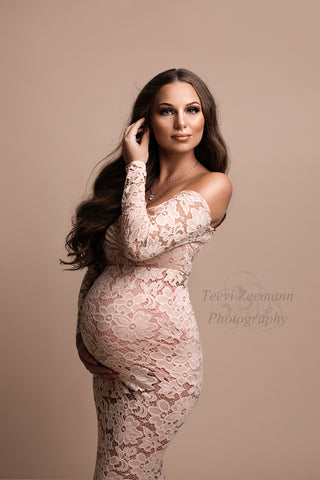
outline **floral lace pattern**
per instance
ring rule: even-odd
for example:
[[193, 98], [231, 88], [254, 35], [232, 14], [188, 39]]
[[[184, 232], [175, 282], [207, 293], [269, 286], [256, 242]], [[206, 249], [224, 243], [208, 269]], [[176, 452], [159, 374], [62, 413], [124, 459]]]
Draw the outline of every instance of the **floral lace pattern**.
[[97, 278], [89, 268], [80, 289], [77, 327], [89, 352], [101, 363], [119, 373], [119, 379], [108, 381], [93, 375], [93, 388], [98, 421], [98, 445], [94, 480], [165, 480], [163, 462], [165, 450], [183, 424], [199, 399], [203, 378], [203, 365], [201, 345], [198, 328], [188, 291], [188, 280], [193, 259], [200, 249], [210, 238], [215, 228], [211, 226], [211, 218], [208, 204], [200, 194], [192, 190], [182, 190], [167, 201], [147, 208], [145, 198], [146, 165], [140, 161], [135, 161], [126, 166], [126, 177], [122, 199], [122, 214], [107, 230], [105, 239], [107, 267]]

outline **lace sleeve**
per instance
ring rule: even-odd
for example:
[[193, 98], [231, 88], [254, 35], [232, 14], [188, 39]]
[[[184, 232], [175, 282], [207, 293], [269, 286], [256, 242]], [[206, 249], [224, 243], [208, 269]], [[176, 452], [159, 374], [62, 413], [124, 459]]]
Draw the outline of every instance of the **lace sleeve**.
[[81, 313], [84, 301], [88, 292], [96, 279], [98, 275], [94, 267], [89, 266], [87, 270], [82, 281], [78, 297], [78, 311], [77, 318], [76, 333], [76, 337], [80, 335], [81, 335], [80, 328], [80, 323]]
[[121, 204], [122, 208], [121, 223], [121, 230], [124, 246], [125, 255], [129, 258], [135, 260], [145, 260], [160, 254], [164, 251], [191, 241], [208, 230], [215, 230], [211, 225], [211, 217], [208, 204], [200, 194], [191, 190], [183, 190], [164, 203], [158, 214], [148, 215], [145, 198], [146, 166], [144, 162], [136, 160], [126, 165], [126, 176]]

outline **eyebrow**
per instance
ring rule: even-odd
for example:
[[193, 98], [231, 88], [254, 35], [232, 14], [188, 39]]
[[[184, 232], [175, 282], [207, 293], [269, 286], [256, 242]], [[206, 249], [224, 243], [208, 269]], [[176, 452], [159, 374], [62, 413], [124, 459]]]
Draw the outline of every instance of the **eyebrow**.
[[[162, 103], [157, 106], [166, 105], [173, 107], [173, 105], [169, 103], [165, 102]], [[197, 103], [199, 106], [200, 104], [200, 103], [196, 101], [192, 101], [194, 102], [191, 102], [185, 105], [187, 105], [187, 106]]]

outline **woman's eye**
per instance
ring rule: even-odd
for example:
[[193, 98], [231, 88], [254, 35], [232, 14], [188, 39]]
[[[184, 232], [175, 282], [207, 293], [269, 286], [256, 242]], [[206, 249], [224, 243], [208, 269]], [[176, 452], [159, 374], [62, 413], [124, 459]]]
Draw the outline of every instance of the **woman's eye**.
[[195, 107], [191, 107], [187, 110], [189, 111], [191, 110], [194, 112], [192, 113], [196, 113], [199, 112], [199, 108]]
[[169, 109], [163, 109], [159, 112], [163, 115], [163, 114], [166, 115], [167, 115], [167, 112], [172, 112], [172, 110], [168, 108]]

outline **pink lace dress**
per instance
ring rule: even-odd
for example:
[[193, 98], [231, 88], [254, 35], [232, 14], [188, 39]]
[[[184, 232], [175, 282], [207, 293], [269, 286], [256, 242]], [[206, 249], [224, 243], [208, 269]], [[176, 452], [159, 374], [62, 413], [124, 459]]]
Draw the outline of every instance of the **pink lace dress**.
[[208, 204], [198, 192], [191, 190], [182, 190], [166, 201], [155, 206], [146, 207], [145, 194], [146, 166], [142, 161], [135, 161], [126, 166], [126, 177], [122, 199], [122, 214], [107, 230], [105, 238], [107, 266], [103, 272], [93, 283], [88, 269], [80, 290], [77, 331], [81, 331], [83, 340], [90, 353], [102, 364], [119, 373], [120, 377], [110, 382], [93, 375], [93, 388], [98, 421], [98, 444], [94, 480], [165, 480], [163, 461], [165, 451], [199, 399], [203, 376], [202, 352], [199, 331], [189, 296], [187, 283], [193, 259], [215, 230], [211, 223], [211, 217]]

